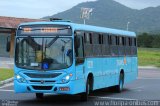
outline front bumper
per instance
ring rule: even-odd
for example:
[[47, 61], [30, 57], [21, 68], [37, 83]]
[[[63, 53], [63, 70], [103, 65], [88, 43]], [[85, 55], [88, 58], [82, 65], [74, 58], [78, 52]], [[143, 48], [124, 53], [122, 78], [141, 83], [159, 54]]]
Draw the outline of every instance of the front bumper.
[[19, 83], [15, 78], [14, 83], [14, 89], [16, 93], [46, 93], [61, 94], [75, 94], [83, 92], [85, 92], [85, 80], [83, 79], [76, 80], [72, 81], [72, 80], [67, 83], [61, 84], [55, 84], [57, 83], [49, 84], [37, 84], [23, 83]]

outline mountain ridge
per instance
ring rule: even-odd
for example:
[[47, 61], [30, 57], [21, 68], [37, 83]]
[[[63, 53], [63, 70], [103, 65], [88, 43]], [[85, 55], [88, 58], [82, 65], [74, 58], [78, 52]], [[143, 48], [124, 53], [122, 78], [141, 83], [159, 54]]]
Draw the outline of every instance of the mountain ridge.
[[93, 8], [93, 13], [89, 20], [86, 20], [86, 23], [90, 25], [100, 26], [104, 27], [115, 28], [119, 29], [126, 30], [127, 24], [129, 22], [130, 22], [129, 26], [129, 30], [137, 32], [145, 32], [156, 31], [160, 29], [160, 6], [154, 7], [150, 7], [143, 9], [139, 10], [135, 9], [132, 9], [117, 2], [113, 0], [96, 0], [98, 1], [84, 2], [79, 4], [75, 6], [70, 9], [56, 14], [51, 16], [44, 17], [42, 18], [48, 19], [52, 17], [60, 18], [70, 20], [77, 23], [83, 23], [83, 21], [84, 20], [80, 19], [80, 11], [81, 7]]

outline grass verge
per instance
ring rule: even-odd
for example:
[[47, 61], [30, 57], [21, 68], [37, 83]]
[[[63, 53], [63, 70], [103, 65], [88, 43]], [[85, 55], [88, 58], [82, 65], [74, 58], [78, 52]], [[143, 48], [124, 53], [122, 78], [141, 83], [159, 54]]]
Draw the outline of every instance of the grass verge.
[[0, 68], [0, 81], [6, 80], [7, 79], [13, 77], [14, 74], [13, 69], [6, 69]]
[[152, 48], [138, 48], [138, 56], [139, 66], [153, 66], [160, 67], [160, 49]]

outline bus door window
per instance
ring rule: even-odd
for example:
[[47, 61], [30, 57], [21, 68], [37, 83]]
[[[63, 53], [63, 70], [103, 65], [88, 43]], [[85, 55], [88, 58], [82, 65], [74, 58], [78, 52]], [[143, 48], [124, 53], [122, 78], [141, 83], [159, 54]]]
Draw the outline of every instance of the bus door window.
[[83, 43], [83, 39], [82, 32], [76, 32], [75, 35], [75, 52], [76, 60], [76, 64], [80, 64], [84, 63], [84, 56]]

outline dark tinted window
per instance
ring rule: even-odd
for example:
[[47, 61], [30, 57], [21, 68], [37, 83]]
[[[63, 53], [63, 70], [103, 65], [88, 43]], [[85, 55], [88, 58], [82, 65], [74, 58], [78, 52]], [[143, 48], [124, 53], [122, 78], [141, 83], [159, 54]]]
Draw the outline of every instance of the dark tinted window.
[[84, 33], [85, 39], [85, 43], [90, 44], [92, 44], [92, 33]]
[[126, 38], [124, 37], [122, 37], [122, 45], [124, 45], [125, 47], [126, 43]]
[[119, 38], [120, 37], [116, 36], [116, 45], [119, 45], [120, 41], [119, 43]]
[[85, 33], [78, 31], [75, 33], [75, 36], [78, 37], [76, 38], [80, 40], [80, 46], [77, 48], [75, 48], [76, 57], [79, 57], [77, 58], [81, 57], [80, 58], [83, 57], [84, 57], [83, 48], [83, 34]]
[[116, 36], [112, 35], [111, 37], [112, 45], [116, 45]]
[[107, 34], [103, 34], [103, 39], [102, 37], [103, 41], [103, 44], [108, 45], [109, 45], [109, 35]]
[[129, 46], [132, 46], [132, 38], [129, 38]]
[[99, 34], [97, 33], [93, 33], [93, 44], [99, 44]]
[[134, 40], [134, 46], [137, 46], [137, 41], [135, 37]]
[[90, 43], [91, 45], [92, 43], [92, 33], [89, 33]]
[[103, 35], [101, 34], [99, 34], [99, 39], [98, 37], [99, 41], [99, 44], [103, 44]]
[[112, 38], [110, 34], [108, 37], [108, 41], [109, 45], [112, 45]]
[[86, 38], [84, 45], [85, 45], [84, 49], [85, 47], [85, 56], [93, 57], [104, 56], [118, 56], [131, 55], [135, 55], [136, 53], [136, 46], [134, 45], [137, 45], [136, 38], [123, 36], [122, 34], [122, 36], [111, 34], [103, 33], [89, 32], [85, 32], [85, 40]]

